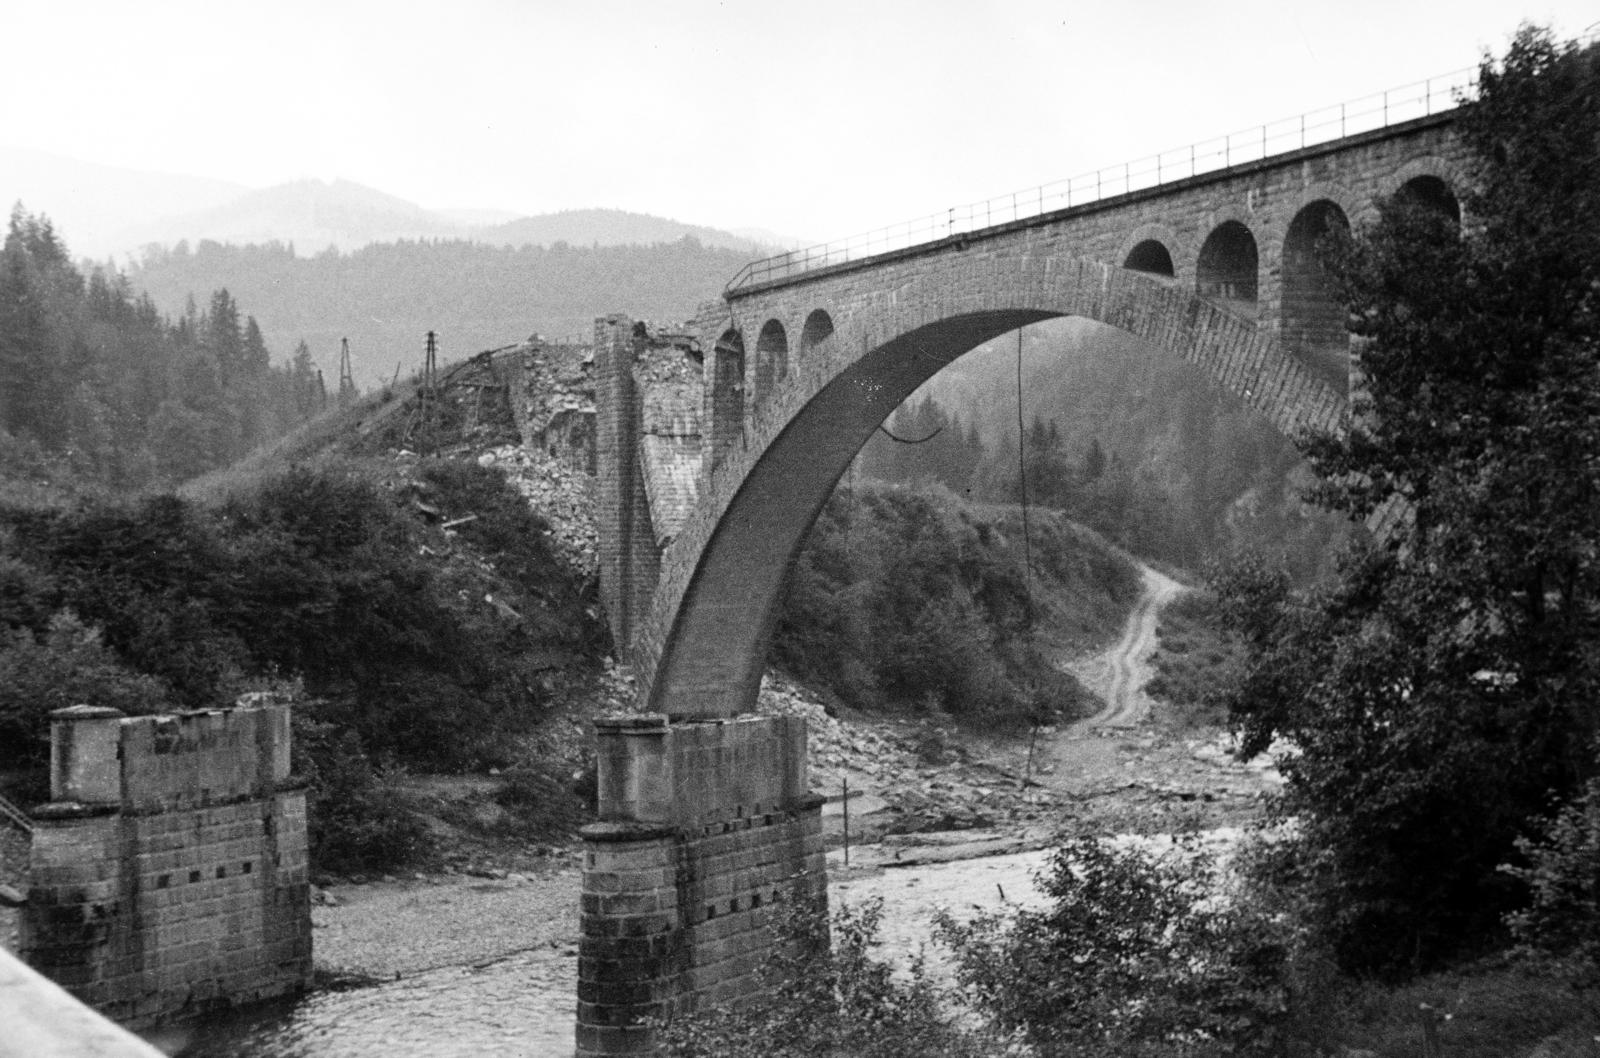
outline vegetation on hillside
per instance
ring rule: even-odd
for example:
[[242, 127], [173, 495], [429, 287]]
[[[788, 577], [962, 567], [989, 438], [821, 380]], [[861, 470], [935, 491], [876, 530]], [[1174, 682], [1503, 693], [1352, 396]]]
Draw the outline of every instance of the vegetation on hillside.
[[190, 290], [216, 289], [203, 311], [190, 298], [176, 322], [163, 316], [148, 295], [136, 295], [126, 275], [95, 267], [87, 277], [75, 267], [48, 219], [28, 214], [20, 205], [13, 209], [0, 258], [0, 473], [24, 479], [69, 479], [125, 488], [179, 481], [228, 462], [321, 410], [323, 395], [315, 369], [303, 347], [289, 365], [275, 368], [256, 318], [244, 314], [229, 290], [198, 284]]
[[1140, 586], [1132, 563], [1093, 534], [1050, 512], [1034, 512], [1025, 553], [1019, 509], [971, 505], [940, 488], [911, 489], [868, 484], [836, 492], [813, 528], [789, 581], [770, 656], [776, 665], [856, 708], [890, 707], [976, 719], [1034, 719], [1077, 714], [1087, 695], [1057, 664], [1062, 649], [1108, 638], [1118, 629]]
[[[46, 758], [49, 710], [86, 700], [136, 713], [223, 704], [245, 690], [274, 689], [295, 695], [301, 770], [321, 781], [312, 794], [320, 828], [312, 838], [345, 862], [403, 860], [413, 845], [389, 795], [373, 787], [375, 765], [445, 769], [514, 763], [515, 739], [547, 718], [565, 683], [593, 668], [608, 646], [593, 587], [551, 551], [544, 524], [496, 469], [433, 459], [406, 467], [385, 462], [290, 469], [210, 507], [167, 496], [46, 508], [0, 507], [0, 671], [18, 677], [0, 684], [0, 768], [38, 765]], [[329, 836], [339, 822], [362, 833]], [[446, 532], [443, 522], [473, 516]]]
[[[1257, 563], [1237, 567], [1217, 585], [1232, 628], [1249, 658], [1227, 698], [1250, 753], [1283, 736], [1300, 749], [1282, 764], [1289, 786], [1283, 807], [1302, 821], [1295, 869], [1313, 918], [1349, 971], [1406, 975], [1503, 943], [1503, 916], [1528, 904], [1529, 889], [1499, 867], [1523, 862], [1518, 846], [1552, 805], [1570, 801], [1594, 774], [1600, 688], [1600, 260], [1600, 50], [1557, 47], [1543, 32], [1524, 28], [1502, 61], [1483, 65], [1477, 98], [1456, 125], [1474, 160], [1474, 186], [1463, 200], [1469, 227], [1401, 198], [1382, 204], [1379, 219], [1340, 253], [1335, 267], [1364, 339], [1360, 359], [1367, 387], [1344, 434], [1318, 437], [1309, 451], [1323, 478], [1320, 501], [1355, 518], [1398, 499], [1412, 517], [1388, 539], [1349, 554], [1335, 578], [1313, 591], [1294, 592], [1283, 574]], [[1582, 890], [1592, 909], [1600, 888], [1590, 873]]]

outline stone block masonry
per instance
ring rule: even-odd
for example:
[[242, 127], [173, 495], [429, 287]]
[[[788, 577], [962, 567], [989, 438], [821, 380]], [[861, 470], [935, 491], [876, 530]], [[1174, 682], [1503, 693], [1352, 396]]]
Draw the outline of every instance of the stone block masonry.
[[311, 947], [305, 794], [290, 774], [288, 706], [258, 703], [172, 716], [125, 717], [117, 710], [79, 706], [52, 715], [52, 802], [34, 812], [30, 890], [22, 921], [21, 953], [28, 962], [80, 1000], [121, 1023], [138, 1028], [222, 1007], [295, 993], [310, 984]]
[[809, 794], [806, 780], [804, 719], [797, 717], [749, 717], [723, 721], [676, 723], [658, 714], [596, 720], [599, 761], [599, 822], [586, 828], [576, 1051], [581, 1057], [654, 1054], [652, 1020], [741, 999], [767, 984], [758, 972], [782, 941], [772, 930], [780, 907], [803, 902], [826, 906], [826, 877], [820, 812], [822, 799]]

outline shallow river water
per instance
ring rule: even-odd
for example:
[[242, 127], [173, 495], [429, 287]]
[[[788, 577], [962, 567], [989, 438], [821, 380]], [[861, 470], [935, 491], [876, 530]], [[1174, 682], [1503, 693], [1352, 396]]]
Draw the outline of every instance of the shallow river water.
[[[167, 1052], [185, 1058], [456, 1058], [565, 1058], [573, 1053], [576, 958], [559, 950], [541, 949], [473, 967], [450, 967], [418, 973], [384, 984], [341, 991], [326, 991], [246, 1017], [153, 1040]], [[1030, 878], [1047, 854], [1032, 852], [964, 861], [855, 873], [834, 872], [831, 902], [858, 905], [874, 897], [883, 898], [882, 936], [884, 955], [901, 963], [925, 944], [935, 909], [944, 908], [963, 919], [979, 908], [996, 909], [1002, 900], [1027, 901], [1038, 899]]]

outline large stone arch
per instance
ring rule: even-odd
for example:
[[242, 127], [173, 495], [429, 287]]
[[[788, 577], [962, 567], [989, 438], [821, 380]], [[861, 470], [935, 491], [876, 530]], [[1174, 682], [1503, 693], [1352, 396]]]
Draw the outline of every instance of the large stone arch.
[[[1027, 256], [975, 264], [956, 255], [937, 262], [895, 288], [894, 294], [828, 307], [836, 329], [749, 418], [745, 435], [702, 480], [700, 503], [665, 553], [650, 615], [634, 642], [634, 662], [648, 710], [678, 716], [731, 716], [753, 708], [781, 588], [806, 533], [847, 466], [881, 421], [914, 389], [948, 363], [984, 342], [1024, 325], [1059, 316], [1080, 316], [1127, 330], [1158, 348], [1196, 363], [1293, 438], [1305, 427], [1333, 428], [1344, 409], [1344, 396], [1316, 378], [1253, 323], [1170, 283], [1105, 264], [1066, 257]], [[803, 300], [804, 286], [790, 296]]]

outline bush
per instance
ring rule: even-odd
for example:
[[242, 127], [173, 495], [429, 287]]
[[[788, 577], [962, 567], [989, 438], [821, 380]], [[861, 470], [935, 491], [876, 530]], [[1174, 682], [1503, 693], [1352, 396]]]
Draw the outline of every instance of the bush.
[[1589, 987], [1600, 985], [1600, 779], [1591, 780], [1579, 795], [1540, 827], [1536, 836], [1519, 839], [1516, 845], [1527, 864], [1501, 868], [1528, 886], [1530, 895], [1528, 906], [1507, 916], [1507, 925], [1524, 952], [1545, 960], [1554, 960], [1570, 968], [1574, 982]]
[[71, 612], [61, 612], [50, 618], [42, 638], [23, 628], [0, 629], [0, 748], [0, 766], [40, 766], [49, 760], [50, 734], [49, 714], [54, 710], [80, 704], [112, 707], [134, 716], [161, 711], [167, 700], [167, 689], [160, 680], [128, 670], [105, 646], [97, 629], [85, 625]]
[[853, 707], [935, 710], [971, 720], [1024, 722], [1043, 718], [1039, 713], [1075, 713], [1089, 696], [1051, 661], [1064, 642], [1111, 634], [1120, 624], [1139, 584], [1131, 565], [1091, 534], [1071, 527], [1060, 518], [1042, 518], [1030, 534], [1036, 545], [1032, 577], [1025, 568], [1019, 523], [1013, 512], [974, 508], [943, 490], [866, 486], [835, 497], [821, 514], [791, 574], [773, 641], [772, 662], [806, 682], [823, 687]]
[[874, 900], [857, 909], [842, 906], [830, 919], [814, 904], [788, 905], [778, 921], [778, 954], [759, 969], [764, 989], [749, 1003], [681, 1016], [661, 1025], [660, 1037], [662, 1058], [815, 1058], [826, 1055], [848, 1055], [852, 1058], [902, 1058], [925, 1055], [946, 1058], [975, 1058], [1000, 1052], [961, 1028], [951, 1013], [950, 998], [934, 983], [919, 959], [906, 976], [873, 956], [881, 919], [881, 900]]
[[1215, 859], [1192, 838], [1178, 839], [1170, 853], [1156, 858], [1093, 838], [1074, 839], [1056, 850], [1039, 884], [1051, 903], [1046, 909], [980, 915], [965, 925], [942, 913], [937, 924], [937, 938], [955, 953], [958, 980], [973, 1004], [1003, 1032], [1020, 1032], [1042, 1057], [1278, 1053], [1290, 1007], [1287, 969], [1294, 942], [1288, 925], [1218, 896], [1219, 871]]
[[431, 852], [430, 834], [424, 820], [409, 808], [393, 773], [376, 769], [355, 732], [309, 718], [298, 709], [292, 714], [294, 772], [308, 780], [308, 821], [311, 864], [316, 871], [340, 874], [396, 869], [417, 863]]

